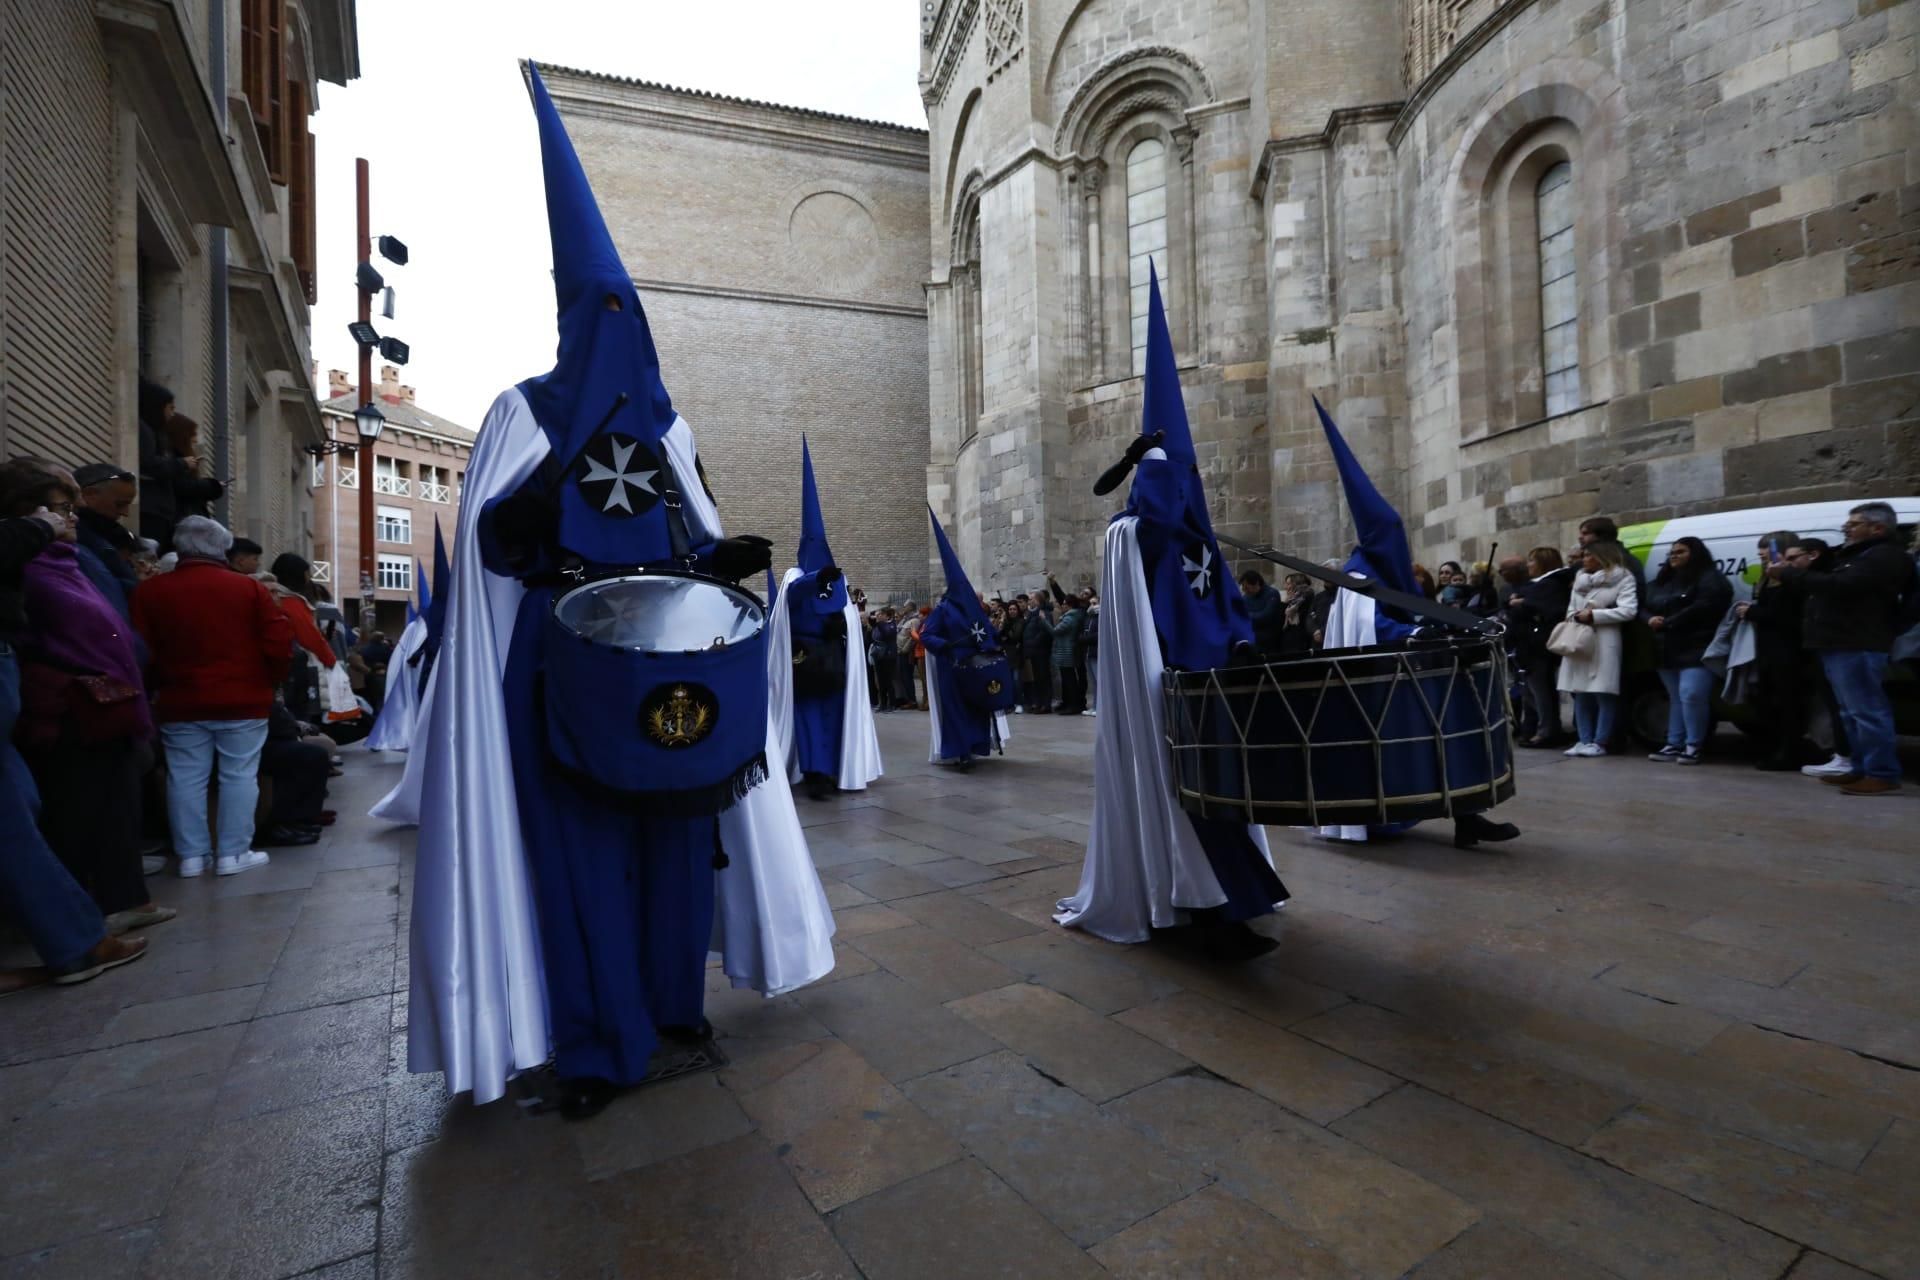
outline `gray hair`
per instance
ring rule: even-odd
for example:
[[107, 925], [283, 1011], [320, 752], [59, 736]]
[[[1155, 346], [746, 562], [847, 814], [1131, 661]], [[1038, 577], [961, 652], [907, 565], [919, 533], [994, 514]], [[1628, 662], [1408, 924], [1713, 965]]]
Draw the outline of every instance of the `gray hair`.
[[1889, 530], [1896, 528], [1898, 523], [1896, 514], [1891, 506], [1884, 502], [1875, 501], [1861, 504], [1850, 509], [1849, 514], [1865, 522], [1878, 525]]
[[224, 559], [234, 540], [232, 533], [217, 521], [205, 517], [188, 516], [181, 519], [175, 527], [173, 534], [174, 547], [180, 555], [220, 560]]

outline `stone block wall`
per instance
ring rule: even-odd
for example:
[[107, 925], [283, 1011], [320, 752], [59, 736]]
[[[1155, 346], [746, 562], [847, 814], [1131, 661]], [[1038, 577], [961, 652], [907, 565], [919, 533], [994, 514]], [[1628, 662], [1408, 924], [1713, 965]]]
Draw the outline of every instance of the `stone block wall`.
[[[1489, 542], [1565, 544], [1581, 517], [1601, 511], [1625, 521], [1773, 503], [1920, 489], [1920, 378], [1920, 194], [1915, 184], [1914, 51], [1920, 4], [1861, 0], [1561, 3], [1521, 8], [1470, 57], [1442, 66], [1396, 123], [1409, 405], [1407, 494], [1417, 553], [1483, 555]], [[1475, 208], [1476, 159], [1525, 142], [1529, 130], [1575, 125], [1574, 162], [1580, 186], [1583, 408], [1557, 418], [1504, 426], [1483, 420], [1488, 366], [1475, 331], [1504, 300], [1479, 284], [1500, 252], [1485, 205]]]

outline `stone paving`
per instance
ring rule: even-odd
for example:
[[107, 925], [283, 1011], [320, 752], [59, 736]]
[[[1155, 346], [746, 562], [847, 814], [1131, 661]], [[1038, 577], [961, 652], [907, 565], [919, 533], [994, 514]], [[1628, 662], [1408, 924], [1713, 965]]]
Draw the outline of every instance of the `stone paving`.
[[1525, 752], [1522, 794], [1507, 810], [1527, 836], [1491, 852], [1460, 852], [1427, 831], [1361, 848], [1273, 833], [1293, 902], [1271, 925], [1280, 950], [1245, 969], [1210, 968], [1158, 947], [1115, 947], [1052, 927], [1048, 909], [1076, 881], [1089, 808], [1093, 720], [1018, 718], [1011, 756], [962, 777], [926, 766], [924, 716], [881, 717], [889, 776], [865, 794], [802, 808], [839, 924], [838, 969], [818, 986], [771, 1002], [714, 983], [709, 1009], [732, 1063], [625, 1097], [591, 1124], [445, 1101], [437, 1079], [404, 1072], [410, 835], [357, 817], [399, 766], [352, 751], [329, 839], [234, 880], [154, 881], [181, 917], [153, 931], [150, 956], [84, 987], [32, 991], [0, 1003], [0, 1277], [327, 1277], [1079, 1277], [1724, 1277], [1809, 1280], [1920, 1274], [1920, 1000], [1913, 985], [1920, 883], [1915, 795], [1867, 802], [1727, 761], [1698, 770]]

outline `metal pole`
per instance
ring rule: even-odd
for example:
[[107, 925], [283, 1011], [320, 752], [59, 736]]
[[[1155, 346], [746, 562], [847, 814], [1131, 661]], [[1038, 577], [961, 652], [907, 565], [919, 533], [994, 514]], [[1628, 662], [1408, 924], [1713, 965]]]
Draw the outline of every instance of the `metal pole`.
[[[374, 627], [376, 567], [374, 507], [374, 453], [371, 443], [359, 440], [359, 560], [362, 607], [361, 628], [363, 633]], [[365, 158], [356, 159], [357, 236], [355, 265], [369, 261], [371, 256], [369, 166]], [[359, 346], [359, 373], [360, 407], [373, 403], [372, 348], [362, 342]], [[370, 323], [372, 294], [363, 288], [358, 291], [358, 319], [363, 324]]]

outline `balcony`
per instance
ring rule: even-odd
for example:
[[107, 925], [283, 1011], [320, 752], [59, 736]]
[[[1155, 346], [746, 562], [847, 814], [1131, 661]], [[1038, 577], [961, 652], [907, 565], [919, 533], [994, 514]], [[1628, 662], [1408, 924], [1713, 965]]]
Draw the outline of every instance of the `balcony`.
[[358, 489], [358, 473], [356, 468], [340, 467], [337, 472], [337, 482], [340, 488]]
[[443, 504], [450, 503], [452, 495], [449, 486], [442, 484], [422, 482], [420, 489], [420, 496], [425, 501]]
[[331, 584], [332, 580], [331, 571], [331, 564], [327, 561], [315, 560], [310, 563], [309, 582], [316, 584]]
[[408, 478], [392, 475], [375, 475], [375, 493], [398, 497], [410, 497], [412, 493], [412, 484]]

